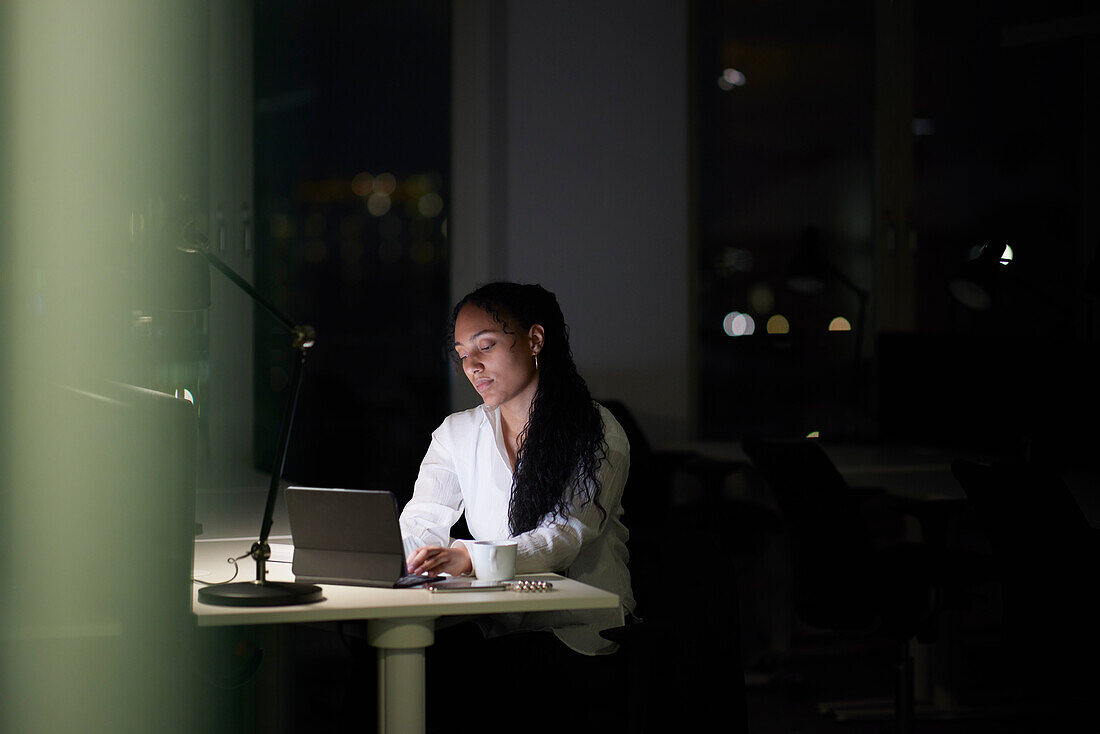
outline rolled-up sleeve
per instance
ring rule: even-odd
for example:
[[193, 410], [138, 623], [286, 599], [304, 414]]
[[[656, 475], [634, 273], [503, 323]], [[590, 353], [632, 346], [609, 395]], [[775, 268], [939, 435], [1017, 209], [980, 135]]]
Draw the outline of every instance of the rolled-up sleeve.
[[594, 500], [585, 501], [585, 497], [577, 497], [568, 517], [547, 518], [535, 529], [517, 536], [517, 573], [563, 572], [573, 563], [583, 546], [598, 536], [620, 504], [622, 493], [629, 471], [629, 454], [610, 448], [607, 455], [601, 464], [598, 474], [601, 486], [598, 496], [599, 507]]
[[451, 542], [450, 531], [463, 512], [463, 499], [458, 478], [452, 458], [452, 449], [442, 428], [432, 433], [432, 441], [421, 464], [412, 497], [405, 506], [400, 517], [400, 527], [406, 557], [421, 546], [449, 546]]

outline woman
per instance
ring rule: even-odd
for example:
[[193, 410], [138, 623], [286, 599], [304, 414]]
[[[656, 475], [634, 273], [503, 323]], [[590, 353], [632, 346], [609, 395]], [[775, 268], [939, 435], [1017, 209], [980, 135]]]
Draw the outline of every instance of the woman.
[[565, 321], [554, 294], [537, 285], [492, 282], [465, 296], [454, 308], [451, 321], [453, 356], [485, 403], [479, 407], [449, 416], [433, 434], [410, 500], [400, 516], [409, 573], [469, 574], [473, 568], [465, 541], [450, 538], [450, 529], [463, 513], [474, 540], [517, 539], [516, 573], [556, 572], [620, 595], [619, 611], [502, 616], [482, 621], [487, 635], [522, 629], [550, 629], [571, 648], [586, 654], [611, 653], [616, 647], [598, 635], [600, 630], [623, 625], [624, 614], [634, 610], [625, 545], [628, 533], [622, 522], [621, 494], [629, 471], [629, 446], [622, 428], [608, 411], [594, 402], [573, 361]]

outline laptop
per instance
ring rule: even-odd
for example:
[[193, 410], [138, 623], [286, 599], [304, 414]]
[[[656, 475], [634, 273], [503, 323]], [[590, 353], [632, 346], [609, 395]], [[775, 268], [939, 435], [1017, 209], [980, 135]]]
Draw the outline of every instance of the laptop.
[[404, 587], [415, 586], [442, 579], [437, 576], [408, 576], [398, 519], [397, 501], [393, 493], [386, 491], [291, 486], [284, 491], [294, 547], [292, 570], [297, 581], [310, 583], [380, 587]]

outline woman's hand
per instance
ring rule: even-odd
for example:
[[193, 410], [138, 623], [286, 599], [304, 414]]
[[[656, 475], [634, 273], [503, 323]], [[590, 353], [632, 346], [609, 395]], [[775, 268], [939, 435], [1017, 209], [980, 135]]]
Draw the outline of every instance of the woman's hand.
[[426, 573], [430, 575], [437, 575], [444, 572], [454, 575], [466, 574], [472, 572], [472, 563], [468, 551], [462, 543], [449, 548], [445, 548], [437, 546], [427, 546], [419, 548], [408, 557], [406, 564], [409, 575], [418, 575]]

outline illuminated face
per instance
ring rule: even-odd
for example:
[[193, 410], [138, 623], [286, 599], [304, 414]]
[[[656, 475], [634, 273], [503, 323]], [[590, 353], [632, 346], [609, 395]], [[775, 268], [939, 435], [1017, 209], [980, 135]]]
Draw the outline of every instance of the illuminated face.
[[468, 303], [460, 310], [455, 322], [455, 340], [454, 347], [466, 375], [488, 407], [506, 406], [528, 410], [537, 388], [538, 378], [534, 356], [542, 347], [543, 331], [541, 325], [533, 325], [527, 332], [522, 332], [509, 322], [507, 334], [503, 325], [478, 306]]

